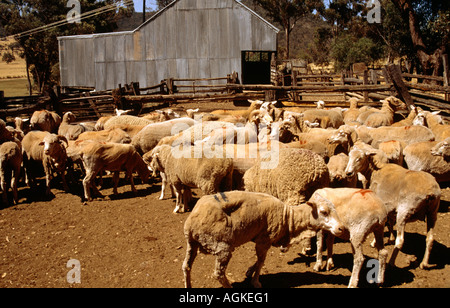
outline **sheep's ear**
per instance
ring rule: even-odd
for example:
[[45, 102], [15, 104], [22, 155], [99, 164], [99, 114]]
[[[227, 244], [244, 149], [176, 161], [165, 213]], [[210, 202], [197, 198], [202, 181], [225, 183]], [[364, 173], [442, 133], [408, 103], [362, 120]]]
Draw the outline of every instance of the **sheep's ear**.
[[440, 114], [441, 111], [440, 110], [438, 111], [431, 112], [431, 114], [436, 115]]
[[314, 202], [310, 201], [307, 201], [306, 204], [312, 208], [312, 214], [314, 219], [317, 219], [318, 217], [317, 206]]

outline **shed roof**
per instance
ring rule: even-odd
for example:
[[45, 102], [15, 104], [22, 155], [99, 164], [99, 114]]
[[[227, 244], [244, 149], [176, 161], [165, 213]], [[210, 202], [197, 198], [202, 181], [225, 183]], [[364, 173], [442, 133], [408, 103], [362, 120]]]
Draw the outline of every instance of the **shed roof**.
[[[98, 33], [82, 35], [78, 35], [58, 37], [58, 40], [63, 39], [72, 39], [89, 38], [116, 35], [121, 35], [132, 34], [138, 31], [143, 27], [155, 20], [157, 18], [164, 12], [170, 8], [175, 4], [180, 1], [185, 1], [183, 0], [175, 0], [157, 12], [147, 20], [134, 30], [128, 31], [115, 32], [103, 33]], [[245, 5], [239, 1], [235, 0], [228, 0], [236, 3], [256, 17], [270, 29], [276, 33], [278, 33], [280, 30], [267, 21], [255, 12]]]

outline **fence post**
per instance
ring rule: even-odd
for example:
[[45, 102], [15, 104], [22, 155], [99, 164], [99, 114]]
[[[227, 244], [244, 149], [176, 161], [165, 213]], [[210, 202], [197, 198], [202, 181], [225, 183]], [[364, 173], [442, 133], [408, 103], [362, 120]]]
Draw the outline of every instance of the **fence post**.
[[400, 67], [399, 66], [394, 64], [391, 64], [386, 66], [386, 71], [392, 81], [397, 92], [400, 97], [406, 104], [408, 108], [408, 110], [411, 110], [411, 105], [413, 104], [413, 100], [403, 80]]
[[0, 105], [3, 109], [4, 105], [4, 91], [0, 91]]
[[[443, 76], [444, 80], [443, 85], [447, 87], [449, 86], [450, 80], [450, 76], [448, 59], [448, 55], [447, 54], [443, 54], [445, 55], [442, 55], [443, 69]], [[445, 92], [445, 99], [446, 101], [450, 101], [450, 94], [449, 92]]]
[[[368, 85], [369, 81], [369, 77], [368, 72], [367, 70], [364, 70], [363, 75], [363, 85]], [[366, 91], [363, 92], [364, 99], [364, 103], [368, 103], [368, 98], [369, 100], [368, 93], [367, 91]]]

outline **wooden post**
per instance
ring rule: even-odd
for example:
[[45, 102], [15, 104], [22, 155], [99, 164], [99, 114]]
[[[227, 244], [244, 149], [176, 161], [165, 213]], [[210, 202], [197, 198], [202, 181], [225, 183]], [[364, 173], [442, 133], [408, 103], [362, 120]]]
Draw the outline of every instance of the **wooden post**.
[[[369, 77], [368, 72], [367, 70], [364, 70], [363, 75], [363, 85], [368, 85], [369, 81]], [[369, 100], [368, 94], [367, 90], [366, 92], [365, 90], [363, 93], [364, 101], [364, 103], [368, 103], [368, 98]]]
[[[443, 85], [445, 86], [449, 86], [450, 80], [450, 75], [448, 59], [448, 55], [446, 54], [444, 55], [442, 55], [443, 67], [443, 76], [444, 80]], [[450, 94], [449, 92], [445, 92], [445, 99], [446, 101], [450, 101]]]
[[5, 101], [4, 98], [4, 91], [0, 91], [0, 108], [6, 108], [6, 106], [4, 106]]
[[401, 74], [401, 70], [399, 66], [394, 64], [391, 64], [386, 66], [386, 71], [392, 81], [397, 92], [400, 97], [406, 104], [408, 108], [408, 110], [411, 110], [411, 105], [413, 104], [413, 100], [404, 82]]

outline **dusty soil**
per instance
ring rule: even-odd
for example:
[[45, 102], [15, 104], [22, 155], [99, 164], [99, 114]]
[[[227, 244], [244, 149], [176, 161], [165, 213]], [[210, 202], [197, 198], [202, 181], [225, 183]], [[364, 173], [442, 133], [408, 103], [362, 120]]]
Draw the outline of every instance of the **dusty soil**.
[[[82, 187], [80, 182], [72, 183], [70, 193], [64, 192], [58, 182], [53, 183], [53, 196], [49, 198], [41, 197], [45, 190], [42, 184], [35, 192], [26, 187], [19, 187], [20, 200], [18, 205], [0, 209], [0, 288], [11, 287], [101, 287], [174, 288], [183, 287], [183, 276], [181, 267], [185, 254], [186, 245], [183, 233], [183, 225], [189, 214], [172, 214], [175, 201], [166, 194], [165, 200], [158, 200], [161, 185], [157, 182], [137, 185], [138, 195], [132, 194], [129, 185], [122, 180], [118, 196], [112, 195], [111, 181], [107, 176], [102, 192], [107, 198], [84, 204], [81, 199]], [[450, 215], [448, 208], [450, 201], [450, 188], [444, 190], [435, 231], [435, 239], [430, 262], [435, 267], [429, 270], [422, 270], [417, 267], [424, 255], [426, 227], [424, 222], [409, 223], [406, 228], [406, 238], [404, 247], [397, 259], [396, 268], [387, 268], [385, 287], [450, 287]], [[299, 254], [301, 247], [295, 245], [285, 254], [275, 248], [270, 249], [260, 279], [263, 287], [284, 288], [312, 287], [341, 288], [346, 287], [349, 281], [352, 265], [351, 248], [349, 242], [337, 242], [334, 248], [335, 269], [329, 272], [313, 272], [314, 257]], [[227, 274], [234, 287], [244, 288], [250, 286], [245, 277], [246, 270], [256, 259], [253, 243], [248, 243], [236, 250], [227, 270]], [[214, 256], [199, 254], [194, 264], [192, 274], [193, 286], [216, 288], [221, 286], [212, 276], [214, 264]], [[67, 275], [71, 269], [67, 267], [68, 260], [77, 259], [81, 267], [80, 284], [69, 284]], [[376, 250], [369, 246], [373, 236], [369, 236], [363, 249], [367, 259], [376, 257]], [[369, 269], [364, 266], [361, 272], [360, 287], [370, 287], [365, 278]], [[197, 200], [202, 195], [199, 191], [195, 190]], [[387, 245], [390, 253], [394, 245]]]
[[[184, 286], [181, 266], [184, 258], [186, 245], [183, 233], [183, 224], [189, 214], [173, 214], [174, 200], [168, 197], [164, 200], [159, 200], [160, 183], [137, 185], [138, 193], [135, 197], [130, 191], [130, 186], [123, 182], [117, 197], [113, 196], [108, 177], [102, 192], [108, 197], [85, 204], [81, 200], [82, 185], [71, 185], [72, 193], [67, 193], [58, 188], [53, 189], [54, 196], [46, 200], [41, 198], [43, 187], [36, 193], [25, 187], [20, 188], [21, 204], [0, 210], [0, 287], [134, 287], [175, 288]], [[405, 245], [397, 260], [397, 267], [387, 269], [385, 287], [450, 287], [450, 216], [448, 209], [450, 198], [450, 188], [445, 190], [435, 232], [435, 241], [431, 255], [431, 263], [436, 265], [432, 270], [422, 270], [417, 267], [424, 252], [426, 227], [424, 222], [408, 223]], [[270, 250], [260, 279], [264, 287], [346, 287], [351, 273], [352, 257], [350, 243], [340, 242], [334, 245], [336, 269], [330, 272], [313, 272], [314, 257], [299, 255], [300, 247], [295, 245], [285, 254], [275, 248]], [[253, 243], [248, 243], [235, 251], [227, 272], [235, 287], [248, 287], [249, 283], [245, 278], [245, 270], [256, 260]], [[214, 258], [209, 255], [199, 254], [193, 266], [193, 286], [198, 287], [221, 287], [213, 277]], [[77, 259], [81, 267], [81, 284], [69, 284], [67, 280], [68, 269], [67, 264], [70, 259]], [[376, 257], [376, 251], [367, 244], [371, 241], [370, 236], [364, 248], [366, 259]], [[369, 269], [364, 266], [361, 275], [360, 286], [371, 286], [364, 281]], [[200, 192], [196, 190], [196, 198], [200, 197]], [[388, 245], [389, 253], [394, 246]]]

